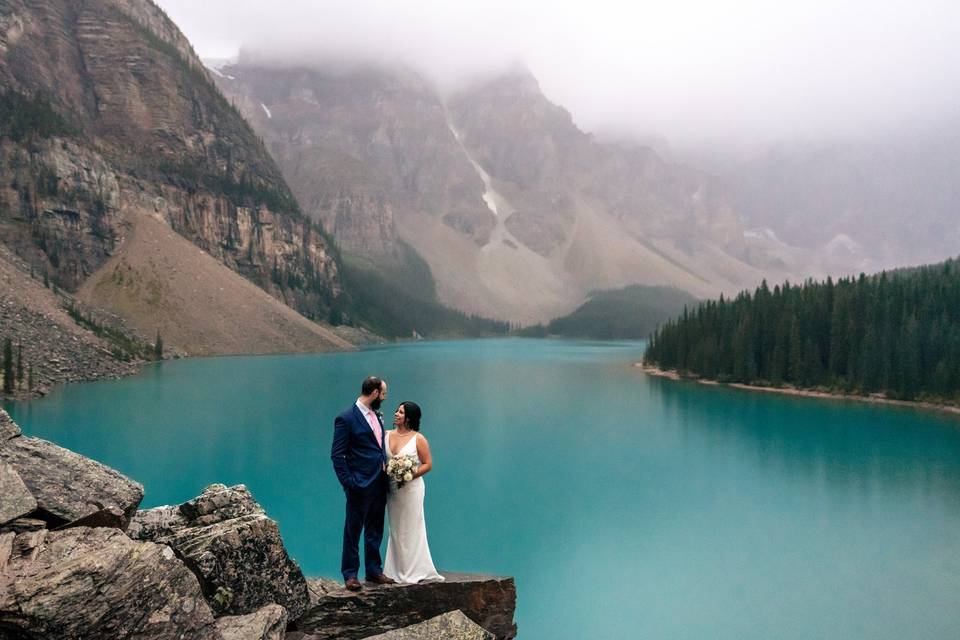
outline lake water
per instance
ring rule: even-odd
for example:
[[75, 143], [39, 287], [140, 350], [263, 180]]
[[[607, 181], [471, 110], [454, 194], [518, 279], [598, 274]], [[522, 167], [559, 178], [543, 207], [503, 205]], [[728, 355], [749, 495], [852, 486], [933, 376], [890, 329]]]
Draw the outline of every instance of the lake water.
[[151, 365], [138, 378], [62, 387], [46, 398], [9, 407], [27, 434], [46, 438], [117, 468], [146, 485], [145, 507], [188, 500], [209, 483], [245, 483], [279, 525], [288, 548], [307, 575], [338, 576], [344, 501], [329, 460], [333, 416], [354, 401], [363, 376], [380, 373], [390, 382], [388, 416], [401, 399], [416, 400], [424, 409], [423, 432], [431, 441], [436, 469], [427, 476], [426, 514], [431, 548], [439, 569], [513, 575], [517, 582], [520, 638], [823, 639], [958, 638], [960, 629], [960, 419], [907, 409], [776, 396], [651, 378], [630, 365], [642, 355], [642, 344], [511, 340], [394, 344], [348, 354], [200, 359]]

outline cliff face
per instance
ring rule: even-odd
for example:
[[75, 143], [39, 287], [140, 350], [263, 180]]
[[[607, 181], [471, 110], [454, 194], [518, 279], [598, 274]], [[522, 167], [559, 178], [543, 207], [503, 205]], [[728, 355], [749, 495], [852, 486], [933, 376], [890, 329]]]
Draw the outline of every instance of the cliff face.
[[398, 224], [406, 217], [422, 212], [484, 244], [493, 228], [493, 216], [480, 199], [484, 187], [447, 125], [443, 104], [424, 82], [411, 72], [364, 68], [346, 72], [326, 72], [314, 69], [277, 69], [252, 65], [230, 66], [217, 79], [267, 141], [288, 182], [307, 212], [331, 231], [345, 250], [366, 255], [395, 257]]
[[[567, 110], [550, 102], [543, 94], [535, 78], [526, 70], [516, 70], [453, 96], [449, 103], [452, 116], [462, 134], [464, 145], [496, 181], [497, 187], [507, 195], [515, 210], [505, 224], [523, 242], [546, 257], [567, 248], [576, 235], [576, 221], [585, 217], [610, 218], [639, 244], [662, 243], [687, 254], [682, 265], [723, 287], [723, 278], [709, 272], [708, 248], [721, 251], [735, 260], [743, 260], [743, 230], [732, 207], [716, 180], [698, 171], [665, 162], [653, 150], [643, 147], [628, 148], [595, 142], [592, 137], [577, 128]], [[744, 262], [741, 266], [742, 277], [749, 278], [753, 265]]]
[[10, 178], [0, 185], [0, 240], [8, 244], [38, 272], [47, 274], [65, 289], [76, 290], [121, 247], [138, 215], [157, 217], [228, 268], [239, 273], [310, 318], [323, 318], [342, 305], [337, 256], [329, 238], [302, 214], [270, 155], [239, 113], [219, 93], [182, 34], [149, 0], [49, 0], [42, 2], [4, 0], [0, 2], [0, 110], [3, 139], [0, 145], [0, 171]]
[[290, 69], [249, 60], [222, 68], [215, 79], [264, 138], [305, 209], [330, 231], [347, 252], [387, 264], [398, 239], [410, 245], [429, 265], [440, 301], [455, 308], [501, 319], [530, 322], [565, 314], [581, 303], [590, 290], [640, 283], [677, 286], [698, 295], [715, 295], [758, 283], [763, 277], [780, 278], [791, 275], [790, 268], [750, 244], [737, 215], [716, 182], [704, 174], [665, 162], [649, 149], [599, 144], [576, 127], [567, 111], [545, 98], [534, 78], [527, 71], [512, 71], [445, 99], [411, 71], [392, 69]]

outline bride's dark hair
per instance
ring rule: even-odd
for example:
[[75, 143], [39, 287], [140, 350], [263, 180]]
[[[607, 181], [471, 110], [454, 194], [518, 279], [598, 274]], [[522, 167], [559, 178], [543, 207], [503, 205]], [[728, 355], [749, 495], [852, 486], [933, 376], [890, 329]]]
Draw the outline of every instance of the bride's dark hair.
[[405, 418], [407, 427], [415, 431], [420, 431], [420, 422], [422, 414], [420, 407], [415, 402], [405, 401], [400, 403], [400, 404], [404, 409]]

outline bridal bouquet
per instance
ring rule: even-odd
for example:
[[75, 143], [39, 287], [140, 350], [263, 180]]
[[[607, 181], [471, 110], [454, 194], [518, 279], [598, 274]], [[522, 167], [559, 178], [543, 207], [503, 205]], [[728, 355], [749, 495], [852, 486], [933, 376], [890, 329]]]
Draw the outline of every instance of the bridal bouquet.
[[386, 470], [389, 477], [396, 482], [398, 489], [413, 479], [413, 473], [419, 465], [415, 457], [408, 455], [395, 455], [388, 461]]

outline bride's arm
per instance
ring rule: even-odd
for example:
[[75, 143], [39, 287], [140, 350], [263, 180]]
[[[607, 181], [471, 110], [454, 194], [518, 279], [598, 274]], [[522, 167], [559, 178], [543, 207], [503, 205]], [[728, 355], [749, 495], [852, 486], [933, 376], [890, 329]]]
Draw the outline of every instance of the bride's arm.
[[420, 434], [416, 436], [417, 442], [417, 453], [420, 460], [420, 464], [414, 474], [414, 477], [420, 477], [429, 472], [432, 468], [432, 459], [428, 441], [425, 437]]

